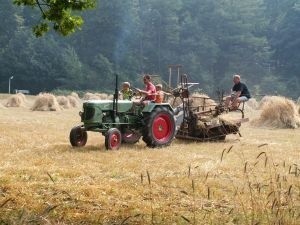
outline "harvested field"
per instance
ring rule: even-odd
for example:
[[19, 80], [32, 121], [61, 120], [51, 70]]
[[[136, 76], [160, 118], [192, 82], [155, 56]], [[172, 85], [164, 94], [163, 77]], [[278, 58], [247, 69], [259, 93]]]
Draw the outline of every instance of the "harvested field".
[[[299, 187], [300, 161], [300, 129], [264, 129], [253, 127], [246, 123], [241, 126], [242, 137], [235, 135], [229, 135], [224, 142], [202, 143], [176, 140], [168, 147], [160, 149], [148, 149], [142, 141], [134, 145], [123, 145], [119, 151], [104, 151], [104, 137], [97, 133], [88, 133], [89, 137], [87, 145], [83, 148], [75, 149], [71, 147], [68, 140], [70, 129], [79, 123], [78, 109], [49, 112], [32, 111], [24, 108], [9, 108], [1, 111], [0, 130], [0, 224], [207, 224], [300, 224], [300, 191]], [[257, 111], [245, 115], [251, 119], [259, 115]]]

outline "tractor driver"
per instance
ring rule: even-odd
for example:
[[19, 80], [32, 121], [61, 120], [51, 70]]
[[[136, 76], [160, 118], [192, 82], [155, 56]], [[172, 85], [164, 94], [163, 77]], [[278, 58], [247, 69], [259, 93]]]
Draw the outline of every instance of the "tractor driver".
[[143, 81], [145, 85], [145, 90], [137, 89], [138, 92], [145, 95], [144, 99], [142, 101], [144, 104], [148, 102], [154, 102], [156, 99], [156, 88], [152, 82], [151, 81], [151, 77], [148, 75], [144, 75], [143, 80]]
[[243, 83], [241, 81], [240, 75], [237, 75], [237, 74], [233, 76], [234, 87], [233, 85], [231, 96], [227, 96], [225, 99], [225, 108], [229, 108], [232, 110], [236, 110], [241, 102], [245, 102], [249, 100], [251, 98], [250, 93], [246, 85]]

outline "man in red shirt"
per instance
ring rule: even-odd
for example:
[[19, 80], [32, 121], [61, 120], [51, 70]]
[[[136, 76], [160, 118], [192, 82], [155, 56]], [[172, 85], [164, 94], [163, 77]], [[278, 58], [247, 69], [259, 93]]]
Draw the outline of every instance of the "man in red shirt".
[[143, 81], [146, 86], [145, 85], [145, 90], [138, 89], [139, 92], [145, 95], [144, 101], [155, 101], [156, 97], [156, 90], [155, 86], [151, 81], [151, 77], [148, 75], [144, 75], [143, 80]]

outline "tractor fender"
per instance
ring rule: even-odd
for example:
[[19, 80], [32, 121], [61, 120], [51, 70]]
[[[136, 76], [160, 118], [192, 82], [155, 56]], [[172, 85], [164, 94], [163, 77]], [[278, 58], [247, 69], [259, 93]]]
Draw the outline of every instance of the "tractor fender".
[[155, 103], [150, 103], [146, 105], [145, 106], [142, 111], [143, 113], [152, 112], [155, 108], [159, 107], [163, 107], [167, 108], [172, 112], [174, 112], [173, 108], [169, 105], [171, 104], [165, 103], [159, 103], [161, 104]]

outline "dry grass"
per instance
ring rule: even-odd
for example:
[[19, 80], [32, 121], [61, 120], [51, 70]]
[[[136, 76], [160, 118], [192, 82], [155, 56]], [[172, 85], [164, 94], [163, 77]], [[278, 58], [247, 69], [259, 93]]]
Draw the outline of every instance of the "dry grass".
[[176, 140], [167, 148], [153, 150], [145, 147], [143, 141], [133, 145], [123, 145], [119, 151], [104, 151], [104, 139], [101, 134], [89, 133], [88, 143], [84, 148], [76, 149], [71, 148], [68, 139], [70, 129], [79, 123], [78, 109], [54, 112], [42, 112], [19, 108], [9, 108], [1, 112], [0, 129], [0, 224], [250, 224], [284, 224], [295, 225], [300, 223], [300, 159], [299, 155], [300, 143], [300, 133], [298, 129], [291, 130], [287, 133], [284, 129], [273, 130], [254, 128], [245, 123], [241, 128], [242, 138], [234, 135], [228, 136], [225, 142], [215, 143], [198, 143]]

